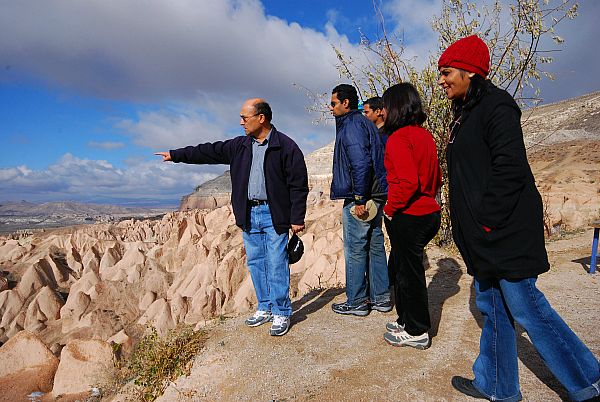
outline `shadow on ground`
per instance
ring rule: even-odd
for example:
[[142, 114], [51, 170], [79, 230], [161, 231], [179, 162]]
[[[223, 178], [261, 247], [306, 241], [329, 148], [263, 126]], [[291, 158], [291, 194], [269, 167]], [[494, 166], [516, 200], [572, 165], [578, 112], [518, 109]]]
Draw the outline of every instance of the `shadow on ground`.
[[[591, 261], [591, 254], [590, 256], [584, 257], [570, 261], [574, 263], [579, 263], [585, 271], [586, 273], [590, 273], [591, 265], [590, 267]], [[598, 267], [597, 266], [596, 269], [596, 273], [598, 269]]]
[[460, 289], [458, 282], [462, 274], [459, 264], [454, 258], [443, 258], [437, 261], [438, 268], [431, 280], [428, 286], [428, 293], [431, 328], [429, 332], [431, 337], [437, 336], [442, 314], [443, 306], [446, 300], [458, 293]]
[[345, 288], [331, 288], [329, 289], [316, 289], [312, 290], [297, 300], [292, 303], [292, 308], [294, 312], [292, 319], [292, 323], [298, 323], [306, 320], [307, 316], [319, 310], [329, 303], [338, 295], [344, 292]]

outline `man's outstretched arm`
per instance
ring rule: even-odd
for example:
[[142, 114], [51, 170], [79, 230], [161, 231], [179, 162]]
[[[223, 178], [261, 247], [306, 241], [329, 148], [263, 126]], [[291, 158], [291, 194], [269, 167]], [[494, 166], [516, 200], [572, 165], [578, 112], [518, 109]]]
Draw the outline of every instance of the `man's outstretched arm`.
[[165, 152], [157, 152], [154, 154], [163, 157], [163, 162], [170, 161], [177, 163], [198, 164], [230, 164], [233, 156], [236, 151], [236, 144], [240, 144], [237, 138], [236, 139], [200, 144], [196, 146], [188, 146], [183, 148], [175, 149]]

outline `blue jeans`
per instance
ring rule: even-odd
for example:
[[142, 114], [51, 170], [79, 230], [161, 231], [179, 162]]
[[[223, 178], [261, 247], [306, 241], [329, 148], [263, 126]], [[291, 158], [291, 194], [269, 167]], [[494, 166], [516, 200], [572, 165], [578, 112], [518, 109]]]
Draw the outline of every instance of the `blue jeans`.
[[[346, 276], [346, 287], [347, 303], [352, 306], [356, 306], [368, 300], [372, 302], [386, 302], [390, 300], [389, 281], [387, 270], [387, 263], [384, 245], [384, 237], [382, 229], [382, 217], [383, 205], [376, 202], [378, 212], [375, 218], [368, 222], [359, 221], [351, 215], [350, 209], [355, 203], [347, 200], [344, 204], [342, 218]], [[367, 295], [367, 274], [368, 278], [369, 289]]]
[[249, 217], [250, 227], [243, 232], [243, 238], [246, 251], [247, 263], [258, 301], [258, 310], [269, 311], [276, 315], [289, 316], [293, 315], [289, 293], [290, 277], [287, 249], [288, 233], [279, 234], [275, 231], [268, 205], [260, 205], [252, 207], [249, 211]]
[[514, 325], [515, 320], [526, 331], [532, 343], [547, 366], [566, 389], [572, 400], [579, 401], [593, 397], [599, 393], [600, 366], [599, 362], [550, 305], [544, 295], [536, 287], [536, 277], [516, 280], [473, 280], [476, 291], [476, 304], [485, 319], [480, 340], [480, 353], [473, 366], [475, 377], [474, 384], [477, 389], [491, 399], [499, 401], [521, 401], [518, 372], [516, 335]]

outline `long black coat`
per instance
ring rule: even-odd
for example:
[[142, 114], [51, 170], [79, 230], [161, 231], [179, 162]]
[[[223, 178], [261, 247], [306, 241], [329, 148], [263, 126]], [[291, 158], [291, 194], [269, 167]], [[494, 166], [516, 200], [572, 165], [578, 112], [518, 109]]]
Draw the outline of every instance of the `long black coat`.
[[[520, 121], [521, 113], [514, 99], [505, 91], [492, 86], [491, 92], [486, 94], [474, 108], [463, 114], [460, 124], [455, 129], [453, 142], [447, 145], [447, 159], [449, 179], [450, 209], [454, 240], [458, 247], [467, 266], [468, 273], [480, 279], [515, 279], [532, 277], [547, 271], [549, 267], [544, 241], [542, 201], [527, 160]], [[483, 226], [493, 229], [489, 233], [484, 230]]]

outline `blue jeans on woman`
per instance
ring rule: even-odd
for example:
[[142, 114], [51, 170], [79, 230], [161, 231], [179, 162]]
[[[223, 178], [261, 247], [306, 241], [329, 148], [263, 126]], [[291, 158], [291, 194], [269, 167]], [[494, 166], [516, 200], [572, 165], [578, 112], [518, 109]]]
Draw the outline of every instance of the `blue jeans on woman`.
[[571, 399], [577, 401], [592, 398], [599, 393], [600, 366], [598, 360], [549, 304], [543, 293], [536, 288], [537, 277], [514, 280], [503, 279], [497, 280], [473, 280], [476, 291], [476, 304], [485, 319], [480, 340], [480, 353], [473, 366], [475, 377], [473, 385], [491, 400], [504, 401], [518, 401], [522, 399], [520, 391], [518, 372], [516, 335], [514, 324], [515, 320], [526, 331], [532, 343], [547, 366], [566, 389]]
[[[352, 216], [349, 209], [356, 204], [350, 200], [344, 203], [342, 218], [346, 276], [346, 292], [348, 305], [357, 306], [369, 300], [375, 303], [390, 301], [389, 280], [387, 270], [387, 264], [382, 227], [383, 204], [375, 202], [378, 208], [377, 215], [371, 220], [367, 222], [361, 221]], [[367, 291], [367, 282], [370, 287]]]
[[269, 205], [258, 205], [249, 209], [249, 217], [250, 227], [242, 233], [246, 252], [247, 264], [255, 290], [258, 303], [257, 310], [269, 311], [274, 314], [288, 317], [292, 315], [292, 308], [289, 294], [290, 278], [287, 249], [288, 233], [279, 234], [275, 231], [272, 221]]

